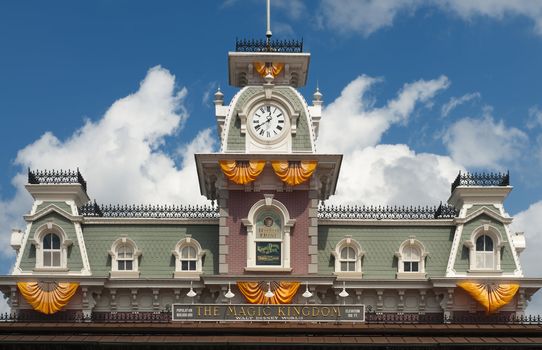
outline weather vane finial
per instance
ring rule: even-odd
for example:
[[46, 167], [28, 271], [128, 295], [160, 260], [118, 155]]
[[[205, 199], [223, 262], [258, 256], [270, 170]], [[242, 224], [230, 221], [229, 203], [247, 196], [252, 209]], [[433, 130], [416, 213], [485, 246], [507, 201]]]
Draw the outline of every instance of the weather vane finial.
[[271, 29], [270, 18], [270, 0], [267, 0], [267, 28], [266, 35], [267, 39], [267, 43], [268, 47], [270, 43], [270, 39], [272, 35]]

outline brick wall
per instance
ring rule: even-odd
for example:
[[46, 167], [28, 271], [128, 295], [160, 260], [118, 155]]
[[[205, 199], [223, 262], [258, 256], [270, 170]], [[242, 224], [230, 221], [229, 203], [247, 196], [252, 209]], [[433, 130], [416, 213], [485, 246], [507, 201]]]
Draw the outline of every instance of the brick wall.
[[290, 233], [291, 235], [290, 245], [292, 274], [307, 274], [310, 260], [308, 253], [308, 247], [309, 243], [308, 230], [309, 221], [308, 216], [308, 210], [309, 200], [308, 191], [298, 191], [277, 193], [264, 191], [258, 192], [231, 191], [229, 195], [229, 216], [227, 222], [229, 229], [229, 234], [226, 241], [229, 246], [229, 253], [227, 257], [227, 261], [229, 265], [229, 272], [233, 274], [255, 274], [252, 272], [245, 272], [246, 262], [246, 227], [241, 223], [241, 219], [246, 218], [251, 207], [258, 201], [264, 198], [262, 194], [269, 193], [274, 193], [274, 198], [284, 204], [288, 209], [291, 218], [297, 220]]

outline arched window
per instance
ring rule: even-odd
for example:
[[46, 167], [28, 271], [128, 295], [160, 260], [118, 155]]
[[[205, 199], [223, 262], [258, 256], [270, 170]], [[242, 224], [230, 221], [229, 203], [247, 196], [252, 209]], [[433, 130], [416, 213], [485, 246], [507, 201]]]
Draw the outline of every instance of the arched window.
[[127, 237], [121, 237], [113, 243], [109, 252], [112, 261], [111, 278], [132, 278], [139, 277], [139, 268], [138, 259], [141, 254], [141, 252], [134, 241]]
[[190, 237], [186, 237], [177, 243], [172, 253], [175, 257], [175, 268], [174, 277], [181, 278], [199, 277], [203, 271], [203, 257], [205, 253], [198, 241]]
[[428, 253], [421, 242], [412, 237], [401, 244], [397, 253], [398, 262], [397, 279], [417, 279], [426, 277], [425, 268], [425, 258]]
[[295, 219], [291, 219], [288, 210], [284, 204], [274, 199], [272, 194], [264, 194], [264, 199], [260, 200], [253, 205], [249, 211], [248, 216], [241, 221], [247, 227], [247, 256], [246, 271], [275, 271], [288, 272], [292, 270], [290, 260], [290, 231], [295, 223]]
[[357, 258], [356, 259], [356, 254], [355, 249], [350, 246], [346, 246], [341, 249], [340, 254], [340, 271], [343, 272], [352, 272], [356, 271], [356, 267], [355, 266]]
[[346, 236], [345, 238], [338, 242], [332, 254], [335, 259], [335, 275], [353, 278], [362, 278], [361, 260], [364, 254], [360, 244], [350, 236]]
[[133, 253], [133, 249], [131, 245], [125, 244], [121, 244], [117, 249], [117, 261], [118, 265], [117, 269], [120, 271], [132, 271], [133, 269], [133, 262], [134, 258]]
[[53, 233], [49, 233], [44, 236], [43, 241], [43, 267], [61, 267], [61, 245], [59, 236]]
[[476, 240], [475, 249], [476, 250], [475, 257], [475, 263], [477, 269], [494, 269], [495, 259], [494, 246], [492, 238], [489, 236], [484, 234], [479, 236]]
[[500, 272], [500, 252], [502, 244], [501, 235], [497, 229], [488, 224], [479, 227], [472, 232], [471, 238], [464, 243], [470, 250], [469, 256], [470, 266], [470, 271], [475, 272], [483, 271], [484, 273], [491, 272]]
[[180, 256], [181, 264], [181, 271], [196, 271], [197, 263], [197, 255], [196, 248], [192, 245], [185, 245], [185, 246], [181, 248], [181, 258]]
[[66, 234], [61, 227], [51, 222], [49, 222], [37, 228], [31, 241], [34, 245], [36, 249], [36, 262], [35, 271], [58, 272], [68, 270], [67, 252], [68, 248], [72, 243], [68, 238]]

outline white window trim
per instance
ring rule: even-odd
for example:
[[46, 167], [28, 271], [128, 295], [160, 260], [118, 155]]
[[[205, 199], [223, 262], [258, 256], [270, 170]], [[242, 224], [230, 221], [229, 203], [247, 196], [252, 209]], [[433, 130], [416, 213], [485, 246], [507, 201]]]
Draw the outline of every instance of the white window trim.
[[[63, 229], [58, 225], [51, 222], [47, 222], [36, 229], [34, 236], [31, 242], [36, 247], [36, 265], [33, 271], [40, 272], [64, 272], [69, 271], [67, 264], [67, 250], [69, 246], [73, 244], [73, 243], [67, 236]], [[60, 247], [61, 251], [60, 258], [60, 266], [43, 266], [43, 238], [50, 233], [54, 233], [60, 238]]]
[[[123, 236], [114, 241], [108, 253], [111, 257], [111, 267], [110, 278], [138, 278], [140, 274], [138, 260], [139, 262], [139, 256], [143, 253], [137, 247], [136, 243], [132, 239]], [[118, 266], [117, 253], [118, 248], [120, 244], [124, 244], [132, 246], [133, 251], [132, 270], [118, 270]]]
[[[189, 236], [188, 236], [176, 243], [175, 249], [171, 252], [175, 257], [175, 265], [174, 278], [178, 278], [199, 280], [200, 277], [203, 272], [202, 265], [202, 259], [205, 254], [205, 252], [198, 241]], [[186, 246], [193, 246], [196, 250], [196, 271], [183, 271], [181, 261], [181, 249]]]
[[[360, 243], [353, 239], [350, 235], [346, 235], [341, 241], [339, 241], [332, 252], [335, 259], [335, 268], [334, 273], [337, 277], [338, 280], [343, 279], [361, 279], [363, 274], [361, 260], [365, 253], [362, 249]], [[348, 246], [354, 249], [356, 256], [355, 267], [355, 271], [341, 271], [341, 263], [340, 254], [342, 249], [347, 246]]]
[[[396, 275], [397, 279], [424, 279], [427, 277], [425, 269], [425, 259], [429, 253], [426, 249], [422, 242], [412, 237], [400, 244], [399, 250], [394, 254], [398, 259], [398, 269]], [[420, 250], [419, 271], [415, 272], [408, 271], [404, 271], [404, 258], [403, 254], [405, 247], [415, 247]]]
[[[491, 274], [502, 274], [501, 265], [501, 249], [504, 243], [498, 230], [494, 227], [488, 224], [484, 224], [473, 231], [469, 240], [468, 240], [463, 243], [469, 248], [469, 273], [480, 274], [480, 273]], [[478, 268], [476, 265], [476, 240], [482, 235], [487, 235], [493, 240], [494, 258], [495, 260], [493, 265], [493, 269]]]
[[[288, 210], [284, 204], [274, 199], [272, 194], [264, 194], [264, 199], [260, 200], [253, 205], [249, 211], [247, 218], [242, 219], [242, 223], [247, 227], [247, 264], [244, 271], [263, 271], [286, 272], [292, 271], [290, 260], [290, 233], [291, 229], [295, 224], [296, 220], [291, 218]], [[268, 266], [256, 265], [256, 243], [255, 228], [258, 213], [263, 209], [275, 209], [282, 218], [283, 222], [282, 253], [282, 264], [279, 266]]]

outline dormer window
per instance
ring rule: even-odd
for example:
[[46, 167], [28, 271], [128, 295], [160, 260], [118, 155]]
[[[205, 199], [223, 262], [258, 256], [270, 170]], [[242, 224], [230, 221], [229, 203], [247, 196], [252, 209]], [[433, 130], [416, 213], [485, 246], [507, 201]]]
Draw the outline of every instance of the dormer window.
[[186, 237], [177, 243], [172, 253], [175, 257], [175, 267], [174, 278], [180, 278], [199, 279], [199, 277], [203, 272], [203, 257], [205, 253], [199, 242], [191, 237]]
[[141, 251], [137, 247], [136, 243], [128, 237], [121, 237], [114, 242], [109, 252], [112, 262], [111, 278], [135, 278], [139, 277], [139, 256], [141, 255]]
[[196, 271], [197, 267], [197, 254], [196, 247], [192, 245], [186, 245], [181, 248], [180, 256], [181, 255], [180, 259], [181, 263], [181, 271]]
[[43, 241], [43, 267], [61, 267], [61, 247], [60, 240], [59, 236], [53, 233], [49, 233], [44, 236]]
[[498, 230], [486, 224], [473, 231], [471, 239], [465, 242], [465, 244], [470, 250], [469, 258], [470, 262], [470, 272], [500, 272], [500, 252], [502, 244]]
[[400, 245], [399, 249], [395, 254], [398, 259], [397, 279], [421, 279], [426, 278], [425, 267], [425, 258], [428, 254], [423, 244], [412, 236], [411, 238], [405, 241]]
[[132, 271], [133, 269], [133, 262], [134, 258], [133, 254], [133, 250], [131, 246], [127, 244], [123, 244], [118, 247], [117, 254], [118, 271]]
[[68, 247], [73, 243], [68, 238], [66, 234], [61, 227], [51, 222], [49, 222], [36, 229], [34, 237], [31, 241], [34, 245], [36, 249], [36, 265], [34, 271], [39, 272], [53, 272], [57, 271], [62, 272], [68, 270], [67, 253]]
[[350, 236], [346, 236], [345, 238], [338, 242], [332, 254], [335, 259], [335, 275], [339, 276], [339, 278], [362, 278], [362, 269], [361, 260], [364, 254], [360, 244]]

